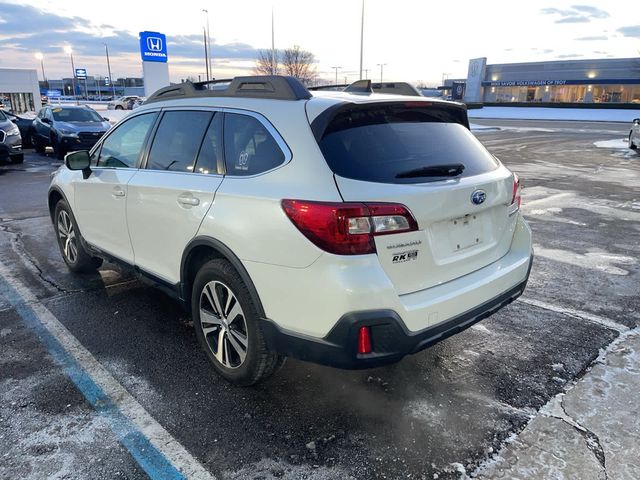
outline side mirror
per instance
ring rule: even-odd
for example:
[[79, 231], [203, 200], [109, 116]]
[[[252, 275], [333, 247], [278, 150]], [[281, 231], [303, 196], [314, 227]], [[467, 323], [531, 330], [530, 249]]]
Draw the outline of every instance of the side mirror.
[[42, 118], [41, 120], [42, 122], [47, 124], [51, 124], [51, 120], [47, 118]]
[[103, 117], [103, 120], [108, 122], [109, 120], [109, 118], [105, 117]]
[[85, 150], [81, 150], [68, 153], [65, 157], [65, 164], [70, 170], [77, 171], [79, 170], [83, 172], [83, 176], [85, 179], [88, 178], [91, 173], [90, 164], [90, 159], [89, 152]]

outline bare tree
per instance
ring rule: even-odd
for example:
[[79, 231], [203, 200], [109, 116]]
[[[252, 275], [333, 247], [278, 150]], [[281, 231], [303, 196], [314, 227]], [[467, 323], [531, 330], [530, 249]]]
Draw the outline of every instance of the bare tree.
[[[256, 65], [253, 70], [254, 74], [259, 75], [271, 75], [275, 73], [277, 75], [279, 71], [279, 60], [281, 56], [280, 52], [277, 49], [275, 52], [275, 56], [273, 51], [269, 49], [258, 50], [258, 57], [256, 60]], [[273, 64], [275, 59], [275, 65]]]
[[303, 83], [307, 85], [311, 83], [317, 75], [314, 55], [310, 52], [303, 50], [297, 45], [296, 45], [291, 48], [285, 49], [282, 56], [282, 67], [285, 74], [298, 78]]

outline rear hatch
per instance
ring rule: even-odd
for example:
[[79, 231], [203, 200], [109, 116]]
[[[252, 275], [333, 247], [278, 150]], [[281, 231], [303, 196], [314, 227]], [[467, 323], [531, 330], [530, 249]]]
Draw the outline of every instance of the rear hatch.
[[516, 215], [512, 202], [514, 195], [514, 175], [492, 156], [470, 132], [464, 105], [411, 101], [343, 105], [313, 121], [312, 127], [327, 163], [333, 171], [340, 194], [346, 202], [385, 202], [405, 205], [417, 221], [418, 231], [375, 236], [375, 246], [382, 266], [400, 294], [410, 293], [447, 282], [482, 268], [504, 256], [509, 250], [515, 227]]

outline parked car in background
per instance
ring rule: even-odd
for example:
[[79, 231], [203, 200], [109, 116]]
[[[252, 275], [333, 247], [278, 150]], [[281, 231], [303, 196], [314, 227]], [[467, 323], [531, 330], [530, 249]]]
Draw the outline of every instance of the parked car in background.
[[31, 138], [33, 146], [38, 153], [44, 153], [46, 146], [51, 146], [58, 158], [62, 159], [68, 151], [90, 149], [110, 127], [110, 122], [88, 106], [62, 105], [60, 106], [48, 106], [41, 109], [33, 123]]
[[293, 76], [237, 77], [223, 91], [208, 90], [201, 84], [185, 83], [160, 89], [141, 106], [117, 124], [91, 151], [72, 152], [52, 177], [48, 202], [60, 253], [72, 272], [96, 271], [104, 259], [125, 263], [178, 299], [191, 313], [196, 334], [215, 370], [228, 380], [241, 385], [253, 384], [277, 371], [285, 355], [340, 368], [370, 368], [400, 360], [482, 320], [517, 298], [524, 291], [532, 261], [532, 234], [520, 211], [520, 180], [482, 145], [469, 129], [466, 107], [459, 103], [396, 95], [376, 95], [368, 81], [358, 82], [347, 92], [311, 92]]
[[109, 102], [107, 108], [111, 110], [132, 110], [135, 103], [137, 101], [142, 97], [139, 96], [123, 96], [118, 98], [111, 102]]
[[630, 149], [637, 150], [640, 145], [640, 118], [633, 119], [633, 121], [628, 140], [628, 145]]
[[22, 148], [31, 148], [31, 131], [34, 118], [34, 113], [29, 113], [18, 115], [12, 112], [5, 111], [4, 113], [8, 116], [11, 121], [18, 126], [22, 139]]
[[24, 157], [22, 150], [22, 138], [18, 126], [12, 122], [9, 116], [4, 111], [0, 110], [0, 162], [23, 163]]

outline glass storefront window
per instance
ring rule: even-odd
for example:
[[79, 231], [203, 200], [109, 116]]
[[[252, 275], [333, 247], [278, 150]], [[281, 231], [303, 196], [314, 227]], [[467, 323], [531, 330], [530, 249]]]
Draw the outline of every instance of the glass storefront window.
[[0, 93], [0, 102], [3, 109], [17, 113], [23, 113], [29, 111], [35, 111], [35, 107], [32, 93]]
[[566, 85], [560, 86], [552, 85], [548, 86], [524, 87], [484, 87], [484, 102], [509, 103], [520, 102], [533, 103], [537, 102], [572, 103], [640, 103], [640, 85], [623, 85], [619, 84], [609, 85]]

